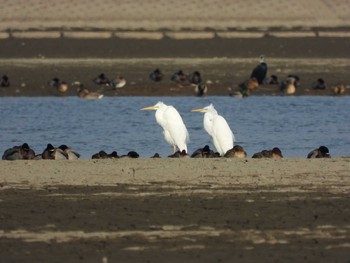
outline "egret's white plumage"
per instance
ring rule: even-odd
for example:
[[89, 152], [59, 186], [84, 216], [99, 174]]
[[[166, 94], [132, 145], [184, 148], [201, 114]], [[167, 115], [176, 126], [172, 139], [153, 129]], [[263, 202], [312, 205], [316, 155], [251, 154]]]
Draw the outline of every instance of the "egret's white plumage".
[[163, 132], [165, 139], [169, 144], [173, 145], [173, 153], [177, 152], [176, 151], [176, 147], [181, 151], [185, 150], [187, 154], [187, 144], [189, 140], [189, 135], [186, 127], [179, 113], [173, 106], [164, 104], [163, 102], [159, 102], [153, 106], [147, 107], [140, 110], [154, 110], [156, 111], [155, 115], [157, 123], [163, 128]]
[[199, 109], [192, 110], [192, 112], [205, 112], [203, 121], [204, 127], [207, 132], [212, 138], [213, 143], [216, 149], [220, 154], [222, 156], [229, 150], [233, 148], [233, 146], [235, 139], [234, 135], [225, 119], [220, 115], [217, 112], [211, 103], [209, 106]]

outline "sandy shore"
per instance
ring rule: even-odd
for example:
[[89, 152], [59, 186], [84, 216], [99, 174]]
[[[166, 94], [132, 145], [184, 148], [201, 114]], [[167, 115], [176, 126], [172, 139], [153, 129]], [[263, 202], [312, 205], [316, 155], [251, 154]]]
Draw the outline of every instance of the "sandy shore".
[[295, 262], [346, 262], [350, 256], [350, 242], [349, 203], [350, 181], [349, 176], [350, 158], [322, 159], [243, 160], [233, 159], [144, 159], [64, 161], [0, 161], [0, 211], [1, 225], [0, 234], [1, 262], [64, 262], [117, 262], [233, 262], [272, 261]]

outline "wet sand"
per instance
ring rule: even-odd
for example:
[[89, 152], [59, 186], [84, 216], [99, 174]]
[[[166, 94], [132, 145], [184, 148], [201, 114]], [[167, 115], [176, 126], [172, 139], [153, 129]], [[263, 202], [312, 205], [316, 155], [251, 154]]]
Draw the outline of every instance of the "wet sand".
[[323, 159], [268, 159], [264, 160], [244, 159], [144, 159], [67, 161], [0, 161], [0, 172], [0, 214], [2, 227], [0, 233], [1, 262], [78, 262], [233, 262], [279, 261], [288, 262], [346, 262], [350, 255], [349, 193], [350, 189], [350, 162], [349, 158]]

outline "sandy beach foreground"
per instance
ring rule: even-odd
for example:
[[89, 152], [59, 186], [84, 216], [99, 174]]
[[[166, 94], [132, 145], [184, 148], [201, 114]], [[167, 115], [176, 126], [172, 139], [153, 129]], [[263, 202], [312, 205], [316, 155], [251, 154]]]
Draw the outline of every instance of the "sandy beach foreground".
[[0, 236], [1, 262], [187, 262], [281, 262], [346, 262], [350, 257], [350, 214], [349, 203], [350, 181], [350, 158], [320, 159], [245, 160], [231, 159], [141, 159], [62, 161], [0, 161], [0, 213], [1, 223]]

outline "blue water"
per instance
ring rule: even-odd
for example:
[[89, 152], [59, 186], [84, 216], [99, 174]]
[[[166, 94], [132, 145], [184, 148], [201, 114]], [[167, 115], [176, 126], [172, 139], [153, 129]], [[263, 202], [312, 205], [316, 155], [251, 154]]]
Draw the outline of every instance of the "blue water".
[[326, 145], [330, 150], [331, 155], [335, 157], [350, 156], [350, 97], [250, 97], [246, 99], [239, 99], [228, 97], [208, 97], [204, 98], [190, 97], [106, 97], [101, 100], [85, 100], [74, 97], [38, 97], [34, 98], [22, 97], [1, 97], [0, 102], [0, 151], [2, 156], [4, 149], [27, 142], [37, 153], [41, 153], [48, 143], [58, 146], [62, 144], [66, 144], [82, 154], [82, 159], [89, 159], [95, 153], [103, 149], [109, 153], [115, 150], [120, 154], [125, 154], [132, 150], [137, 151], [141, 157], [149, 157], [157, 152], [164, 158], [171, 153], [171, 146], [166, 143], [163, 137], [162, 131], [155, 121], [154, 111], [139, 111], [144, 107], [153, 105], [159, 101], [175, 106], [181, 114], [190, 134], [189, 153], [207, 144], [213, 149], [213, 144], [203, 128], [203, 113], [192, 113], [191, 110], [213, 103], [219, 113], [225, 117], [236, 137], [237, 143], [243, 146], [249, 156], [264, 149], [270, 149], [276, 146], [280, 148], [285, 157], [305, 157], [309, 151], [321, 145]]

